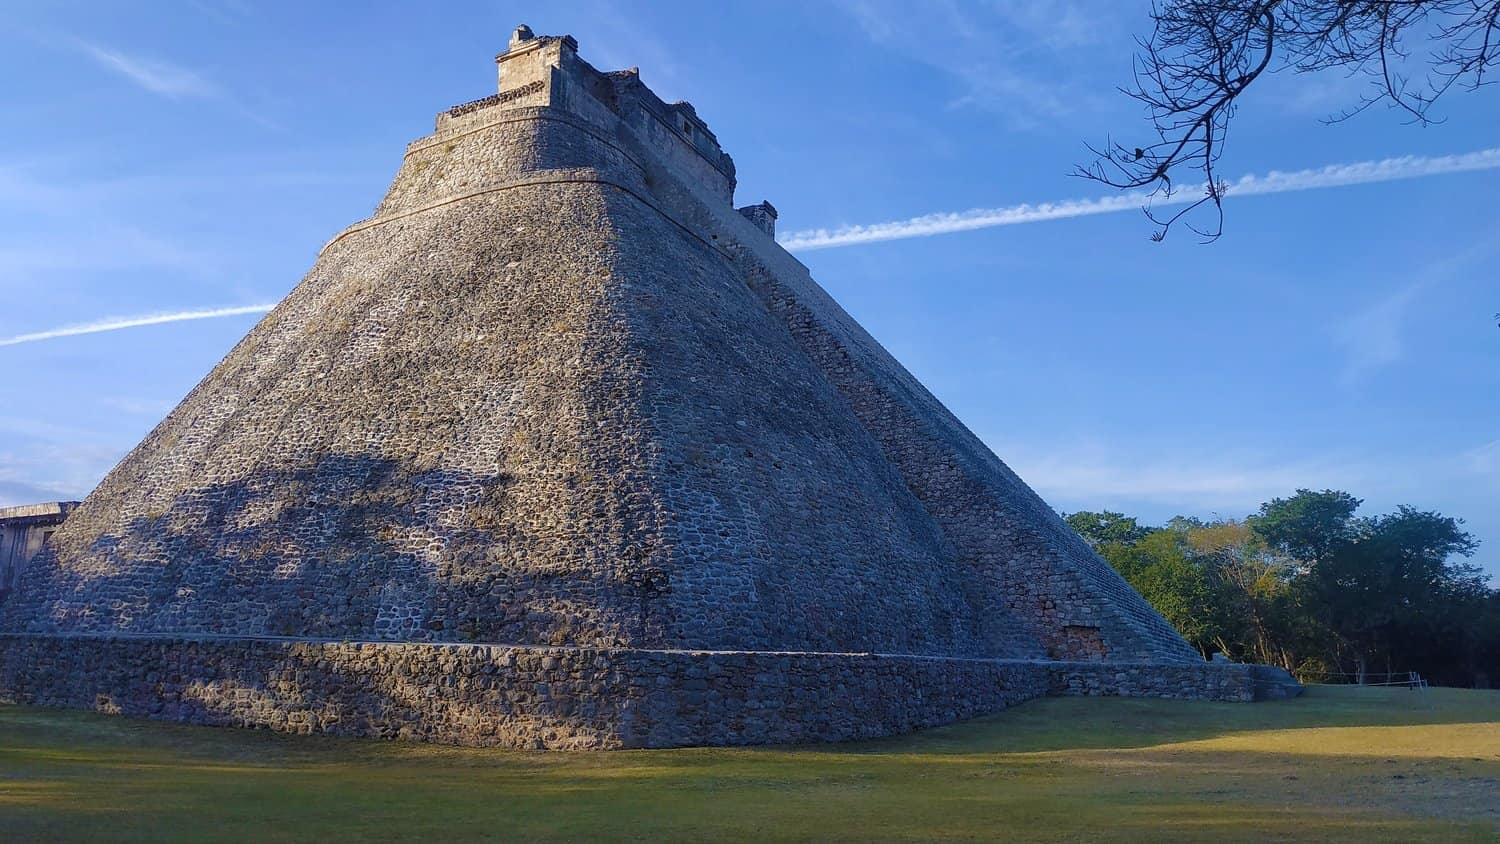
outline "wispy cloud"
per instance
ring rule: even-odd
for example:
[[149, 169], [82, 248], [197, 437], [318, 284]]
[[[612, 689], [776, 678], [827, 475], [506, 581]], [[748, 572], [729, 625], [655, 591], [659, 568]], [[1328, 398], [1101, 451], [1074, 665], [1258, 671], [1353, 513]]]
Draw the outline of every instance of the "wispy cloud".
[[40, 233], [20, 232], [0, 242], [0, 284], [41, 274], [98, 269], [115, 269], [129, 267], [160, 267], [210, 275], [219, 262], [212, 253], [198, 246], [186, 246], [176, 241], [136, 229], [102, 224], [92, 230], [87, 241], [88, 248], [81, 249], [76, 233], [66, 237], [50, 232]]
[[1277, 106], [1279, 110], [1300, 114], [1315, 115], [1324, 118], [1333, 118], [1360, 101], [1361, 96], [1370, 93], [1373, 80], [1363, 72], [1351, 73], [1340, 68], [1321, 71], [1288, 75], [1272, 75], [1264, 80], [1264, 88], [1256, 93], [1265, 102]]
[[[55, 411], [56, 419], [29, 418], [0, 415], [0, 492], [0, 507], [46, 500], [83, 498], [140, 437], [146, 417], [132, 424], [121, 425], [110, 419], [108, 429], [101, 430], [89, 424], [106, 422], [106, 415], [94, 414], [81, 420], [63, 411]], [[39, 407], [33, 409], [46, 412], [49, 408]]]
[[8, 346], [59, 338], [176, 322], [265, 313], [275, 307], [273, 303], [124, 317], [112, 317], [88, 323], [71, 325], [0, 339], [0, 346]]
[[1330, 322], [1332, 342], [1345, 353], [1341, 379], [1345, 387], [1355, 387], [1376, 371], [1404, 359], [1407, 354], [1406, 332], [1419, 317], [1423, 303], [1456, 279], [1473, 274], [1477, 268], [1482, 276], [1500, 245], [1500, 229], [1493, 229], [1466, 247], [1448, 251], [1425, 263], [1418, 276], [1403, 286], [1383, 293], [1357, 310]]
[[81, 52], [90, 57], [102, 67], [125, 78], [144, 90], [170, 98], [203, 97], [216, 96], [220, 89], [197, 72], [165, 62], [134, 56], [83, 39], [73, 39], [74, 43]]
[[594, 2], [586, 7], [581, 23], [585, 28], [576, 34], [589, 45], [590, 57], [601, 69], [612, 70], [638, 66], [649, 76], [646, 80], [658, 94], [676, 96], [684, 93], [676, 90], [683, 78], [680, 53], [656, 31], [642, 24], [637, 14], [624, 11], [615, 2]]
[[5, 448], [0, 448], [0, 506], [29, 503], [45, 500], [82, 498], [130, 447], [118, 437], [61, 425], [51, 426], [39, 420], [26, 425], [8, 426]]
[[1500, 438], [1467, 452], [1464, 456], [1465, 465], [1469, 471], [1476, 474], [1492, 476], [1500, 478]]
[[174, 407], [175, 403], [169, 400], [143, 398], [128, 396], [110, 396], [98, 398], [99, 404], [126, 414], [159, 417], [163, 416]]
[[[1202, 191], [1180, 190], [1170, 197], [1149, 198], [1142, 194], [1128, 193], [1090, 199], [1080, 199], [932, 214], [897, 221], [790, 232], [779, 239], [783, 247], [793, 252], [898, 239], [921, 237], [986, 228], [1136, 210], [1148, 202], [1155, 206], [1190, 203], [1202, 197]], [[1229, 183], [1228, 197], [1279, 193], [1382, 182], [1500, 168], [1500, 148], [1491, 148], [1468, 153], [1438, 157], [1408, 156], [1333, 165], [1289, 172], [1275, 171], [1262, 175], [1247, 175]]]
[[1123, 23], [1136, 11], [1128, 9], [1102, 9], [1098, 3], [1091, 0], [992, 0], [987, 5], [1020, 37], [1033, 42], [1039, 41], [1053, 48], [1090, 48], [1117, 37], [1121, 33]]
[[838, 5], [871, 43], [912, 63], [949, 77], [959, 90], [947, 105], [954, 108], [980, 108], [1001, 115], [1019, 130], [1048, 125], [1075, 113], [1095, 111], [1100, 102], [1093, 89], [1107, 90], [1109, 85], [1092, 86], [1085, 81], [1111, 54], [1098, 49], [1099, 42], [1110, 39], [1128, 41], [1125, 27], [1131, 11], [1087, 0], [992, 0], [983, 4], [936, 0], [921, 4], [919, 10], [903, 0], [843, 0]]
[[272, 130], [284, 131], [285, 127], [267, 115], [265, 97], [253, 97], [246, 102], [246, 86], [237, 87], [233, 95], [203, 72], [166, 61], [124, 51], [116, 47], [77, 37], [40, 35], [38, 40], [72, 50], [91, 59], [101, 68], [124, 79], [143, 91], [173, 100], [198, 99], [213, 102], [217, 107]]
[[[1388, 511], [1400, 504], [1412, 504], [1469, 519], [1468, 527], [1492, 545], [1500, 539], [1500, 526], [1491, 509], [1475, 503], [1492, 500], [1500, 482], [1500, 439], [1467, 451], [1389, 450], [1373, 453], [1324, 448], [1311, 455], [1276, 448], [1260, 451], [1207, 442], [1194, 449], [1145, 449], [1120, 441], [1028, 443], [987, 438], [1001, 457], [1050, 504], [1064, 510], [1113, 509], [1161, 521], [1173, 515], [1240, 516], [1254, 511], [1261, 503], [1301, 488], [1346, 490], [1366, 499], [1366, 512]], [[1491, 572], [1500, 577], [1500, 563], [1488, 559]]]
[[1131, 450], [1096, 445], [1064, 448], [1046, 453], [1018, 446], [1000, 447], [995, 450], [1028, 482], [1047, 498], [1091, 506], [1120, 506], [1125, 502], [1146, 502], [1177, 507], [1194, 512], [1214, 509], [1245, 513], [1267, 499], [1304, 487], [1338, 486], [1367, 490], [1379, 475], [1355, 460], [1298, 461], [1283, 455], [1210, 452], [1189, 457], [1179, 453], [1130, 456]]
[[1404, 356], [1405, 349], [1402, 337], [1402, 326], [1411, 305], [1426, 284], [1420, 281], [1392, 292], [1340, 322], [1335, 330], [1335, 339], [1347, 354], [1343, 377], [1345, 385], [1353, 385], [1378, 368], [1397, 362]]
[[53, 500], [80, 500], [94, 484], [71, 486], [65, 484], [35, 483], [11, 477], [14, 473], [27, 471], [25, 466], [14, 468], [7, 464], [8, 455], [0, 454], [0, 507], [21, 505]]
[[129, 444], [113, 438], [99, 438], [84, 440], [73, 438], [62, 442], [57, 434], [52, 436], [8, 443], [12, 448], [0, 450], [0, 507], [48, 500], [83, 498], [129, 448]]

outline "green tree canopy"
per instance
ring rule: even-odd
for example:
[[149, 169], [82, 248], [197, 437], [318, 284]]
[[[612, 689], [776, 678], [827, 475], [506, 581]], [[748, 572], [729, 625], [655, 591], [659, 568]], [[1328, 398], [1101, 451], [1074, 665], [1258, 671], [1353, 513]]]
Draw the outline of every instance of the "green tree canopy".
[[1135, 518], [1111, 511], [1092, 512], [1088, 511], [1081, 511], [1064, 517], [1069, 525], [1094, 547], [1109, 544], [1131, 545], [1139, 541], [1151, 532], [1152, 528], [1141, 526]]
[[1245, 520], [1175, 517], [1158, 529], [1142, 525], [1136, 518], [1109, 511], [1074, 513], [1066, 519], [1136, 590], [1206, 656], [1218, 650], [1240, 660], [1279, 665], [1315, 680], [1349, 671], [1363, 681], [1368, 671], [1417, 670], [1437, 682], [1485, 684], [1500, 681], [1500, 590], [1492, 589], [1480, 570], [1462, 561], [1479, 546], [1457, 518], [1406, 506], [1384, 515], [1357, 517], [1361, 500], [1344, 491], [1300, 489], [1290, 497], [1272, 499]]
[[1316, 492], [1301, 488], [1290, 498], [1277, 498], [1261, 505], [1258, 513], [1247, 520], [1252, 530], [1272, 549], [1295, 560], [1316, 563], [1352, 539], [1356, 532], [1354, 516], [1362, 501], [1346, 492], [1331, 490]]

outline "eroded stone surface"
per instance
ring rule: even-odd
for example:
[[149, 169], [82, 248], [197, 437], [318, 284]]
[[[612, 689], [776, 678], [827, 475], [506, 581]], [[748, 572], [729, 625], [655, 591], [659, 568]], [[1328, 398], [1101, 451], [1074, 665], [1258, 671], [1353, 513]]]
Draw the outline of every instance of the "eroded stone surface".
[[279, 731], [557, 750], [839, 741], [888, 735], [994, 712], [1044, 694], [1144, 696], [1237, 701], [1252, 700], [1251, 665], [1185, 665], [1173, 666], [769, 652], [698, 652], [382, 643], [363, 643], [131, 636], [0, 637], [0, 700], [211, 725], [261, 727]]

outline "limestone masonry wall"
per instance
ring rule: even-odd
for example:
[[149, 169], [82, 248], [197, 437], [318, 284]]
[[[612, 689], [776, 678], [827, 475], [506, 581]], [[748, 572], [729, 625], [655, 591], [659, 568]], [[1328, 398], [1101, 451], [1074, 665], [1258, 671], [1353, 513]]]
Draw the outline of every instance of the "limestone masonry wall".
[[996, 712], [1043, 694], [1132, 696], [1243, 701], [1253, 698], [1250, 665], [1157, 666], [1035, 661], [965, 660], [856, 654], [696, 652], [204, 638], [117, 636], [16, 637], [0, 634], [0, 702], [75, 708], [203, 725], [254, 727], [294, 733], [406, 739], [466, 745], [558, 750], [840, 741], [891, 735]]
[[268, 728], [279, 731], [557, 750], [838, 741], [889, 735], [995, 712], [1046, 693], [1048, 677], [1045, 664], [847, 654], [691, 652], [450, 645], [128, 637], [0, 637], [0, 702], [77, 708], [196, 724]]
[[1115, 696], [1250, 702], [1256, 698], [1255, 666], [1236, 664], [1218, 664], [1104, 663], [1090, 662], [1058, 662], [1049, 664], [1049, 694], [1065, 696]]
[[971, 584], [983, 596], [982, 613], [988, 618], [1013, 617], [1037, 639], [1051, 658], [1200, 662], [1202, 657], [1022, 481], [804, 274], [777, 268], [746, 248], [740, 257], [748, 283], [784, 321], [805, 352], [840, 390], [914, 493], [954, 545]]
[[576, 116], [547, 107], [527, 107], [485, 114], [485, 121], [427, 138], [409, 145], [400, 170], [376, 211], [377, 219], [491, 185], [508, 178], [532, 174], [587, 169], [592, 177], [602, 178], [647, 195], [642, 164], [625, 153], [620, 144], [594, 126]]

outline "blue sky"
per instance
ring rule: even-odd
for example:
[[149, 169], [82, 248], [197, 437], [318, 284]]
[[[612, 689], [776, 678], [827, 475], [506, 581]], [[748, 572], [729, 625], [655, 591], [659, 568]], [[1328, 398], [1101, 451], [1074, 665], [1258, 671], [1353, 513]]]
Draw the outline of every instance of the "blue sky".
[[[0, 34], [0, 293], [0, 340], [96, 321], [274, 303], [299, 280], [328, 236], [374, 210], [408, 141], [429, 132], [436, 111], [494, 92], [493, 58], [516, 23], [578, 38], [583, 56], [602, 69], [635, 66], [663, 98], [691, 100], [738, 163], [740, 204], [772, 200], [784, 234], [1047, 202], [1104, 198], [1108, 192], [1067, 175], [1108, 132], [1128, 141], [1146, 128], [1134, 106], [1114, 90], [1129, 74], [1132, 34], [1145, 31], [1146, 3], [1074, 1], [965, 3], [845, 2], [727, 4], [598, 2], [394, 4], [202, 2], [148, 4], [19, 3]], [[1383, 109], [1331, 127], [1318, 121], [1358, 97], [1360, 82], [1334, 75], [1272, 78], [1246, 96], [1221, 166], [1227, 178], [1415, 156], [1395, 169], [1410, 178], [1230, 198], [1226, 236], [1206, 247], [1184, 231], [1157, 245], [1138, 211], [1076, 216], [798, 252], [828, 290], [1051, 503], [1063, 510], [1110, 508], [1161, 521], [1174, 514], [1239, 515], [1299, 487], [1348, 489], [1376, 513], [1405, 503], [1463, 517], [1485, 544], [1476, 560], [1500, 575], [1500, 331], [1500, 168], [1431, 175], [1433, 159], [1500, 148], [1500, 93], [1450, 94], [1443, 125], [1415, 129]], [[244, 313], [0, 345], [0, 504], [83, 495], [258, 319]]]

